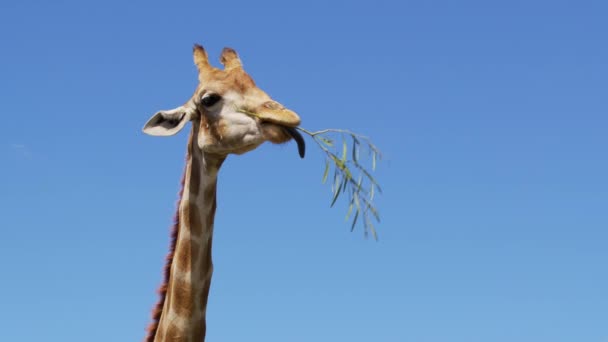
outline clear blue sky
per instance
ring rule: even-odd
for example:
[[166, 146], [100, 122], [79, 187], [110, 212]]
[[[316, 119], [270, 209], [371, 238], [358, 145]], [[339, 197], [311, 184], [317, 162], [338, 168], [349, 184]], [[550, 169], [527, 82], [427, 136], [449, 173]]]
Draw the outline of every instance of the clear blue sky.
[[345, 204], [329, 209], [331, 190], [320, 182], [323, 171], [322, 157], [311, 143], [306, 160], [299, 160], [295, 145], [266, 145], [248, 155], [228, 158], [220, 175], [214, 251], [215, 270], [208, 313], [208, 341], [274, 341], [517, 342], [608, 341], [608, 43], [608, 5], [603, 1], [295, 1], [220, 1], [216, 2], [120, 1], [21, 1], [0, 3], [0, 79], [3, 128], [0, 136], [1, 280], [0, 341], [139, 341], [156, 298], [182, 168], [187, 133], [169, 139], [144, 136], [139, 129], [155, 110], [177, 107], [191, 95], [197, 83], [191, 56], [192, 43], [203, 43], [215, 61], [224, 45], [234, 47], [261, 88], [301, 115], [305, 128], [344, 127], [371, 136], [387, 156], [376, 174], [386, 192], [377, 200], [382, 216], [379, 242], [364, 239], [360, 230], [350, 233], [344, 218]]

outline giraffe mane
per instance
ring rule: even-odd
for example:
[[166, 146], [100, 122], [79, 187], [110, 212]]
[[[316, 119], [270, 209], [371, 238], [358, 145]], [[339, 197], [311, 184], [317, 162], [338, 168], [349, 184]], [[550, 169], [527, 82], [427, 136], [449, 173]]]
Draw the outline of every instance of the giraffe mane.
[[[173, 223], [170, 233], [170, 241], [169, 250], [166, 257], [162, 282], [157, 291], [159, 296], [159, 298], [153, 309], [151, 314], [152, 322], [147, 327], [147, 334], [143, 342], [153, 342], [157, 333], [160, 320], [166, 297], [167, 289], [170, 277], [171, 268], [173, 261], [178, 235], [180, 220], [179, 210], [183, 195], [186, 175], [186, 168], [184, 170], [180, 184], [180, 189], [178, 196], [176, 212], [174, 216]], [[189, 156], [189, 151], [185, 159], [188, 160]]]

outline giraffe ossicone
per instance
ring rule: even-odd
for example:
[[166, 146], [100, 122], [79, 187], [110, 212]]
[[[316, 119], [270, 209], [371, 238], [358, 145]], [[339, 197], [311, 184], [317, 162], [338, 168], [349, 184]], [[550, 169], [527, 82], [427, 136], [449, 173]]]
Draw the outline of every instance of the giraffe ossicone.
[[255, 84], [253, 80], [244, 70], [237, 53], [233, 49], [224, 48], [220, 57], [223, 69], [213, 67], [209, 62], [207, 53], [201, 45], [195, 45], [193, 50], [194, 62], [198, 70], [199, 84], [191, 98], [183, 105], [170, 110], [160, 111], [153, 115], [144, 126], [143, 133], [155, 136], [168, 136], [176, 134], [185, 127], [188, 122], [192, 123], [187, 150], [186, 164], [163, 282], [159, 290], [160, 298], [152, 314], [153, 321], [148, 328], [146, 342], [182, 341], [203, 342], [206, 332], [206, 309], [213, 268], [211, 251], [216, 200], [217, 174], [227, 155], [247, 153], [267, 141], [278, 144], [294, 139], [297, 143], [300, 156], [304, 156], [305, 147], [303, 138], [295, 128], [301, 123], [298, 115], [275, 101]]

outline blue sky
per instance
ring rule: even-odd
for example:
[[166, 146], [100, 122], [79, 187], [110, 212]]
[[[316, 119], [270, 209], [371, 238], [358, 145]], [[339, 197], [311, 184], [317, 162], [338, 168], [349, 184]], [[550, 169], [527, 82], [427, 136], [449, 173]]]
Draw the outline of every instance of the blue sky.
[[182, 169], [187, 133], [171, 138], [151, 138], [139, 132], [143, 124], [157, 109], [173, 108], [188, 99], [197, 84], [190, 49], [195, 42], [204, 44], [215, 61], [224, 45], [235, 48], [258, 85], [301, 116], [305, 128], [345, 127], [370, 136], [386, 155], [376, 174], [385, 191], [377, 201], [381, 213], [380, 242], [367, 239], [344, 222], [345, 203], [329, 209], [331, 190], [320, 182], [323, 171], [322, 157], [309, 141], [308, 158], [300, 161], [294, 145], [262, 147], [247, 155], [229, 158], [220, 174], [214, 250], [215, 271], [208, 312], [208, 341], [362, 341], [469, 342], [608, 341], [608, 157], [608, 101], [607, 3], [600, 1], [335, 1], [237, 1], [223, 2], [97, 1], [21, 1], [0, 3], [0, 81], [4, 128], [0, 140], [0, 178], [2, 298], [0, 341], [133, 341], [142, 339], [156, 296]]

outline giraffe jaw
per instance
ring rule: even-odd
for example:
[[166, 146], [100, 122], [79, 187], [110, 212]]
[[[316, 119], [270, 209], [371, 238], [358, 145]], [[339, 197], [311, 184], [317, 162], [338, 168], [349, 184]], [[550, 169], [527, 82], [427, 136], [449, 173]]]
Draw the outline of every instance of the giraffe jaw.
[[289, 116], [287, 121], [276, 118], [270, 117], [262, 112], [262, 114], [259, 114], [254, 111], [249, 111], [238, 107], [237, 111], [252, 117], [260, 119], [261, 122], [266, 123], [271, 123], [276, 125], [280, 127], [292, 138], [296, 141], [298, 148], [298, 152], [301, 158], [304, 158], [305, 154], [305, 142], [301, 134], [297, 130], [300, 120], [296, 113], [286, 110], [283, 111], [286, 112], [291, 113], [291, 116]]

